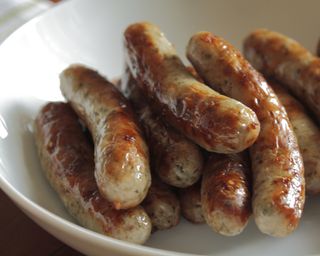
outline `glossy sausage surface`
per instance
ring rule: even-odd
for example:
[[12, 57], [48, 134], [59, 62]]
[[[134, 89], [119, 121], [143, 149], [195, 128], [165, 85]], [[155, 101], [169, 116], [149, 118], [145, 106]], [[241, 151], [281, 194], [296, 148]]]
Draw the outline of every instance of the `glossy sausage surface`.
[[279, 33], [263, 29], [259, 29], [250, 34], [246, 39], [244, 45], [244, 52], [247, 59], [251, 62], [253, 66], [267, 76], [272, 76], [281, 82], [291, 90], [299, 100], [308, 105], [309, 109], [315, 113], [320, 122], [320, 58], [316, 57], [297, 42]]
[[191, 140], [209, 151], [224, 153], [239, 152], [252, 145], [259, 133], [259, 123], [254, 112], [239, 102], [222, 95], [209, 88], [200, 82], [190, 74], [179, 58], [173, 46], [164, 36], [159, 28], [149, 23], [138, 23], [130, 26], [126, 29], [124, 37], [126, 61], [134, 78], [138, 81], [138, 85], [152, 104], [153, 110], [162, 115], [165, 120]]
[[147, 214], [140, 206], [126, 210], [115, 210], [110, 202], [102, 197], [97, 187], [94, 175], [94, 164], [93, 147], [84, 133], [75, 113], [67, 103], [49, 103], [42, 108], [35, 121], [35, 137], [41, 163], [46, 176], [54, 189], [55, 189], [70, 214], [82, 225], [97, 232], [122, 240], [138, 243], [144, 243], [149, 237], [151, 230], [151, 222]]
[[149, 158], [147, 146], [142, 136], [133, 112], [129, 103], [121, 93], [109, 82], [95, 71], [80, 65], [72, 65], [61, 73], [60, 78], [60, 87], [63, 94], [80, 117], [85, 123], [91, 132], [95, 146], [95, 176], [101, 194], [108, 200], [118, 209], [126, 209], [138, 205], [145, 197], [150, 186], [151, 178], [149, 167]]
[[251, 212], [250, 170], [242, 154], [230, 154], [226, 155], [220, 154], [211, 154], [204, 169], [204, 173], [201, 186], [201, 198], [203, 214], [208, 225], [215, 231], [220, 234], [228, 236], [232, 236], [240, 234], [247, 225]]
[[168, 125], [165, 124], [161, 117], [153, 112], [144, 97], [142, 93], [138, 87], [129, 70], [126, 71], [121, 80], [120, 89], [132, 102], [141, 125], [145, 133], [151, 156], [153, 169], [164, 182], [175, 187], [186, 187], [192, 185], [199, 179], [202, 172], [203, 162], [203, 158], [199, 147]]
[[219, 91], [242, 102], [254, 110], [258, 117], [261, 125], [261, 130], [257, 140], [250, 149], [253, 177], [253, 211], [256, 224], [262, 232], [274, 236], [285, 236], [291, 233], [297, 227], [302, 214], [305, 198], [305, 186], [303, 162], [292, 127], [285, 110], [273, 91], [262, 76], [254, 69], [234, 47], [219, 37], [207, 32], [200, 32], [193, 36], [188, 45], [187, 54], [194, 67], [207, 84]]
[[318, 151], [320, 143], [320, 131], [318, 126], [312, 119], [305, 108], [285, 89], [283, 85], [276, 81], [271, 79], [267, 80], [274, 90], [279, 99], [285, 108], [291, 123], [294, 131], [297, 137], [299, 148], [301, 152], [305, 169], [305, 173], [306, 191], [311, 194], [316, 194], [320, 193], [320, 155]]

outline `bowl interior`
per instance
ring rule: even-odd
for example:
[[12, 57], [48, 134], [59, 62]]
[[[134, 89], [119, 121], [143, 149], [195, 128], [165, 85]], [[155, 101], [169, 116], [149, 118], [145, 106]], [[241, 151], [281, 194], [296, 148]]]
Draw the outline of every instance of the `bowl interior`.
[[[308, 1], [308, 5], [301, 1], [212, 1], [206, 0], [200, 1], [171, 0], [155, 1], [141, 0], [129, 1], [123, 0], [111, 1], [96, 0], [92, 1], [79, 0], [68, 2], [33, 20], [16, 32], [0, 46], [0, 185], [11, 198], [19, 196], [17, 191], [36, 204], [66, 220], [76, 223], [66, 212], [55, 193], [48, 184], [43, 174], [39, 163], [33, 138], [33, 121], [39, 109], [47, 100], [62, 100], [59, 89], [58, 74], [70, 63], [82, 63], [97, 69], [109, 78], [121, 75], [123, 65], [122, 42], [122, 33], [128, 24], [143, 20], [152, 22], [160, 26], [169, 39], [176, 47], [181, 57], [186, 61], [184, 54], [188, 40], [193, 33], [202, 30], [211, 31], [223, 37], [240, 49], [243, 38], [255, 28], [264, 27], [284, 33], [296, 39], [309, 49], [314, 52], [319, 35], [320, 19], [317, 18], [320, 5], [318, 1]], [[317, 241], [320, 228], [318, 217], [320, 209], [316, 198], [308, 198], [303, 218], [297, 231], [289, 237], [282, 239], [271, 238], [260, 233], [251, 219], [246, 231], [239, 236], [231, 238], [221, 236], [214, 233], [205, 225], [193, 225], [183, 220], [176, 228], [167, 231], [155, 232], [145, 246], [187, 253], [221, 255], [248, 255], [248, 253], [263, 255], [278, 255], [289, 254], [294, 255], [315, 254], [320, 251], [320, 245]], [[10, 184], [14, 190], [8, 190], [4, 183]], [[137, 253], [133, 249], [132, 256]]]

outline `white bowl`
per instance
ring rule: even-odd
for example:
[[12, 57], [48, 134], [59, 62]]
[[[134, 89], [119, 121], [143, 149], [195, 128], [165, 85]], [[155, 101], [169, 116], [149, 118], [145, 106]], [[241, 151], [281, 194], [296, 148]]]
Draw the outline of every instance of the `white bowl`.
[[182, 220], [178, 226], [168, 231], [156, 232], [144, 246], [130, 244], [97, 234], [81, 227], [67, 214], [54, 191], [49, 186], [41, 171], [35, 148], [32, 131], [32, 123], [39, 108], [45, 101], [62, 99], [59, 89], [58, 75], [69, 63], [80, 62], [95, 68], [110, 78], [121, 74], [123, 64], [122, 47], [122, 33], [126, 26], [133, 22], [144, 20], [158, 24], [183, 56], [188, 39], [194, 32], [201, 30], [209, 30], [223, 37], [239, 48], [244, 37], [252, 30], [259, 27], [266, 27], [286, 34], [296, 39], [314, 52], [319, 35], [320, 20], [319, 15], [320, 1], [248, 1], [206, 1], [164, 0], [160, 1], [140, 0], [131, 1], [119, 0], [81, 0], [67, 2], [26, 24], [8, 38], [0, 47], [0, 186], [9, 197], [31, 218], [45, 229], [62, 241], [88, 255], [181, 255], [185, 253], [219, 255], [309, 255], [320, 254], [320, 244], [318, 240], [320, 235], [320, 205], [317, 198], [308, 198], [303, 217], [299, 228], [290, 236], [282, 239], [272, 238], [262, 234], [258, 231], [252, 219], [248, 227], [241, 235], [232, 238], [224, 237], [214, 233], [205, 225], [193, 225]]

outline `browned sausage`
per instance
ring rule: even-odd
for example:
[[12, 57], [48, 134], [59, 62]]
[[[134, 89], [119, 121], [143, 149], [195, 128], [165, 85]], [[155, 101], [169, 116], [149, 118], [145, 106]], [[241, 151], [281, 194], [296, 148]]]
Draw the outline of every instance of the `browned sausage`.
[[262, 232], [274, 236], [285, 236], [292, 232], [297, 226], [301, 217], [305, 199], [305, 190], [304, 171], [302, 159], [294, 133], [285, 110], [273, 91], [262, 76], [256, 71], [252, 67], [234, 47], [222, 39], [208, 32], [200, 32], [192, 37], [189, 43], [187, 51], [188, 57], [199, 74], [209, 85], [219, 91], [244, 103], [255, 111], [261, 124], [261, 130], [258, 139], [250, 149], [253, 175], [253, 212], [257, 226]]
[[250, 173], [248, 165], [245, 160], [244, 156], [240, 154], [230, 154], [226, 155], [220, 154], [211, 154], [207, 162], [204, 171], [201, 187], [201, 200], [204, 218], [209, 226], [215, 231], [223, 235], [232, 236], [240, 234], [246, 226], [251, 213]]
[[252, 145], [259, 133], [259, 123], [254, 112], [239, 102], [219, 94], [198, 81], [190, 74], [179, 58], [172, 44], [168, 41], [157, 27], [149, 23], [137, 23], [128, 27], [125, 32], [125, 53], [127, 63], [134, 78], [138, 81], [138, 85], [152, 104], [153, 110], [162, 115], [165, 120], [191, 140], [209, 151], [225, 153], [238, 152]]
[[192, 185], [199, 179], [202, 172], [203, 158], [199, 147], [190, 141], [170, 127], [164, 124], [160, 116], [152, 112], [144, 97], [137, 86], [135, 81], [127, 69], [124, 75], [123, 75], [120, 87], [122, 92], [130, 99], [134, 106], [138, 117], [146, 136], [150, 151], [154, 170], [165, 183], [177, 187], [186, 187]]
[[151, 220], [153, 227], [153, 231], [158, 230], [162, 230], [171, 228], [175, 226], [179, 223], [180, 217], [180, 203], [176, 195], [170, 186], [164, 183], [154, 174], [152, 177], [152, 183], [148, 193], [146, 197], [142, 203], [142, 205], [149, 216]]
[[244, 45], [244, 52], [247, 59], [251, 62], [253, 66], [266, 75], [274, 77], [288, 87], [295, 95], [299, 99], [306, 104], [317, 116], [320, 122], [320, 59], [316, 57], [303, 47], [297, 42], [285, 36], [275, 32], [264, 29], [259, 29], [250, 34], [246, 39]]
[[316, 53], [319, 58], [320, 56], [320, 39], [319, 39], [317, 47], [317, 53]]
[[96, 72], [83, 66], [77, 65], [72, 65], [61, 73], [60, 77], [61, 83], [61, 90], [63, 94], [77, 113], [86, 124], [91, 132], [95, 146], [95, 175], [99, 190], [104, 197], [114, 204], [116, 209], [126, 209], [138, 205], [145, 197], [150, 186], [151, 181], [151, 177], [149, 169], [149, 159], [147, 147], [142, 137], [129, 103], [114, 86]]
[[203, 83], [205, 82], [203, 80], [196, 71], [193, 66], [187, 66], [186, 68], [190, 74], [191, 73], [194, 77], [195, 78], [200, 82]]
[[109, 202], [100, 195], [94, 177], [94, 164], [93, 147], [83, 132], [77, 116], [68, 104], [64, 103], [49, 103], [42, 108], [35, 121], [35, 137], [42, 166], [49, 181], [60, 197], [65, 206], [71, 215], [83, 226], [103, 234], [122, 240], [138, 243], [144, 243], [149, 237], [151, 230], [151, 222], [147, 214], [140, 206], [127, 210], [115, 210]]
[[306, 109], [292, 96], [289, 93], [279, 82], [269, 79], [271, 80], [267, 80], [274, 90], [279, 99], [284, 106], [286, 110], [291, 123], [298, 140], [299, 147], [302, 155], [305, 169], [306, 191], [311, 194], [315, 194], [320, 193], [320, 156], [318, 152], [318, 147], [320, 144], [320, 131], [318, 127], [312, 119], [308, 114]]
[[193, 185], [189, 187], [181, 189], [179, 189], [179, 197], [181, 208], [182, 216], [189, 221], [196, 224], [200, 224], [205, 222], [205, 220], [203, 214], [201, 202], [201, 182], [198, 182]]

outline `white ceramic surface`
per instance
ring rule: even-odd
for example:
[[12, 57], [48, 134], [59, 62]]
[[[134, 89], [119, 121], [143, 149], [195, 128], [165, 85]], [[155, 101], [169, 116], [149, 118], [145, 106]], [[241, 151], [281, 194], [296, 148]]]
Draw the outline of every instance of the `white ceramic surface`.
[[248, 1], [208, 1], [164, 0], [160, 1], [148, 0], [82, 0], [67, 2], [28, 23], [9, 37], [0, 47], [0, 186], [15, 202], [23, 210], [38, 224], [64, 242], [88, 255], [182, 255], [182, 253], [220, 255], [313, 255], [320, 254], [320, 207], [319, 198], [308, 198], [303, 218], [297, 231], [287, 238], [279, 239], [266, 236], [258, 231], [252, 220], [244, 233], [239, 236], [231, 238], [221, 236], [214, 233], [205, 225], [193, 225], [183, 220], [175, 229], [154, 233], [145, 246], [134, 245], [109, 238], [87, 230], [75, 224], [74, 220], [67, 214], [55, 193], [49, 186], [42, 173], [36, 153], [32, 132], [32, 122], [40, 106], [49, 100], [58, 100], [62, 98], [59, 91], [58, 73], [69, 64], [75, 62], [80, 62], [96, 68], [102, 73], [111, 78], [121, 74], [123, 61], [122, 54], [122, 32], [128, 24], [136, 21], [147, 20], [158, 24], [178, 49], [182, 57], [188, 39], [195, 31], [208, 30], [222, 36], [240, 48], [241, 41], [253, 28], [264, 27], [280, 31], [297, 39], [313, 52], [320, 35], [319, 1], [275, 1]]

